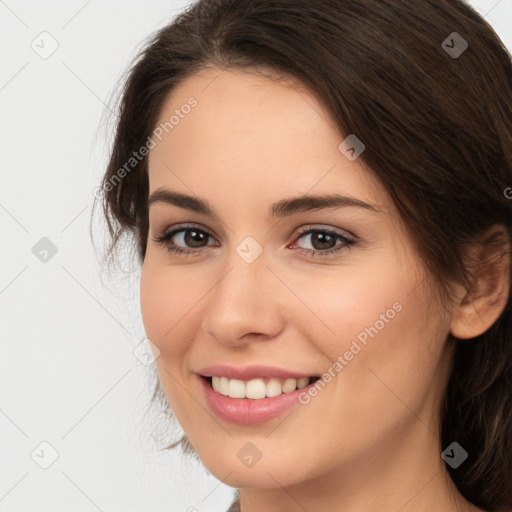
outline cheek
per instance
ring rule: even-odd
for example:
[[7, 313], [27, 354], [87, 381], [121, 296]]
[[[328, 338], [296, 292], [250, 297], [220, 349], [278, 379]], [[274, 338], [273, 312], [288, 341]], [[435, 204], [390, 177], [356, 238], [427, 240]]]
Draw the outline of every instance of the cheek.
[[433, 410], [443, 384], [448, 361], [445, 357], [443, 329], [447, 328], [440, 316], [427, 314], [425, 296], [418, 291], [409, 295], [410, 288], [401, 292], [397, 289], [366, 302], [367, 310], [347, 309], [353, 314], [347, 334], [339, 338], [343, 340], [343, 346], [334, 351], [331, 359], [343, 355], [342, 378], [335, 389], [336, 402], [344, 403], [353, 413], [354, 421], [361, 425], [380, 424], [382, 428], [389, 421], [388, 426], [402, 422], [416, 422], [416, 417], [409, 411], [424, 411], [425, 422], [431, 423], [429, 410]]
[[143, 265], [140, 280], [140, 302], [142, 319], [147, 336], [158, 345], [159, 335], [163, 329], [163, 319], [161, 312], [165, 307], [163, 301], [167, 300], [164, 293], [164, 287], [162, 281], [158, 279], [156, 274], [148, 263], [148, 255], [146, 255], [146, 259]]
[[365, 397], [376, 406], [373, 398], [391, 393], [384, 383], [388, 384], [405, 398], [410, 397], [414, 402], [426, 390], [422, 387], [430, 380], [442, 355], [444, 332], [449, 328], [449, 321], [433, 311], [429, 314], [424, 285], [416, 287], [418, 274], [403, 268], [388, 267], [386, 271], [373, 271], [370, 267], [363, 272], [348, 272], [341, 278], [324, 280], [309, 283], [302, 289], [308, 305], [319, 321], [311, 322], [312, 315], [305, 315], [300, 323], [305, 338], [310, 340], [331, 362], [326, 364], [325, 370], [338, 375], [343, 374], [343, 391], [361, 400]]
[[186, 273], [177, 269], [172, 270], [153, 263], [151, 259], [147, 257], [143, 266], [140, 281], [140, 302], [142, 319], [147, 337], [156, 344], [162, 353], [169, 352], [177, 353], [183, 350], [179, 340], [186, 340], [187, 336], [182, 330], [189, 324], [191, 311], [187, 314], [192, 307], [196, 295], [194, 291], [186, 277]]
[[194, 408], [195, 402], [190, 402], [188, 394], [184, 392], [182, 385], [176, 385], [176, 379], [183, 379], [182, 371], [195, 333], [194, 322], [198, 322], [196, 310], [193, 306], [201, 295], [200, 290], [195, 291], [188, 285], [191, 281], [187, 276], [187, 272], [177, 268], [172, 269], [156, 262], [151, 258], [146, 257], [140, 279], [140, 302], [142, 319], [147, 337], [157, 346], [160, 351], [159, 357], [155, 361], [161, 383], [164, 390], [171, 409], [178, 419], [182, 421], [189, 416], [193, 417], [198, 413]]
[[[329, 275], [303, 281], [300, 293], [311, 311], [305, 317], [302, 306], [297, 306], [297, 312], [301, 311], [301, 315], [296, 315], [295, 321], [300, 320], [300, 316], [304, 317], [303, 328], [309, 330], [309, 335], [305, 332], [306, 337], [322, 345], [325, 352], [335, 358], [350, 348], [352, 341], [358, 339], [363, 344], [370, 336], [367, 329], [374, 333], [374, 325], [380, 334], [389, 330], [389, 326], [400, 321], [401, 310], [408, 294], [412, 288], [410, 277], [401, 269], [388, 268], [384, 271], [375, 266], [367, 265], [359, 268], [344, 268]], [[311, 325], [323, 325], [322, 331], [312, 337]], [[313, 316], [312, 311], [318, 322], [311, 323]]]

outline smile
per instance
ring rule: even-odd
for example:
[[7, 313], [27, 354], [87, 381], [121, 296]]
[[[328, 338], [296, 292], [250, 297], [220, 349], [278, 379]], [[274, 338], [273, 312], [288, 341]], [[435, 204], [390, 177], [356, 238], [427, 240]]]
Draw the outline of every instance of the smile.
[[283, 394], [290, 393], [296, 390], [304, 388], [314, 381], [319, 377], [305, 377], [297, 379], [293, 378], [279, 379], [281, 378], [258, 378], [247, 381], [236, 379], [230, 379], [226, 377], [214, 376], [210, 378], [212, 387], [216, 392], [228, 397], [241, 399], [246, 398], [256, 400], [275, 397]]
[[308, 376], [298, 372], [293, 372], [283, 369], [264, 366], [254, 366], [246, 368], [240, 368], [224, 365], [218, 365], [202, 369], [197, 376], [200, 389], [210, 410], [219, 418], [228, 422], [248, 426], [262, 424], [280, 416], [290, 409], [299, 404], [299, 395], [305, 392], [319, 380], [320, 376]]

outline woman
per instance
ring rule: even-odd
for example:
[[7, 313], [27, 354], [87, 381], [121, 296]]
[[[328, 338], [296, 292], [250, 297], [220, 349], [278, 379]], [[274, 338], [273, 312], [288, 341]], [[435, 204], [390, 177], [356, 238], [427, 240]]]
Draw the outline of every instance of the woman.
[[186, 434], [179, 444], [196, 454], [218, 479], [239, 490], [230, 511], [477, 511], [512, 510], [512, 332], [510, 243], [512, 232], [512, 68], [509, 54], [487, 23], [461, 0], [200, 0], [154, 36], [131, 69], [123, 92], [111, 158], [102, 183], [103, 205], [111, 236], [110, 256], [123, 235], [133, 235], [141, 262], [141, 310], [147, 336], [159, 352], [156, 362], [159, 380], [154, 396], [170, 408]]

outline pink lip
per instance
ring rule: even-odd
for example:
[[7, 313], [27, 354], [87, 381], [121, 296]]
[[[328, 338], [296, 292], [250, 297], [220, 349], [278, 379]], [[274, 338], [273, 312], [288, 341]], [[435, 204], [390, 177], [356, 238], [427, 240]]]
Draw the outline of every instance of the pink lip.
[[297, 379], [305, 377], [311, 377], [315, 375], [314, 373], [309, 374], [297, 372], [293, 372], [285, 369], [275, 367], [258, 365], [241, 368], [225, 365], [214, 365], [202, 369], [198, 372], [200, 375], [208, 377], [213, 376], [226, 377], [230, 379], [237, 379], [246, 381], [257, 378], [293, 378]]
[[[273, 397], [255, 400], [246, 398], [233, 398], [221, 394], [215, 391], [210, 384], [209, 380], [202, 376], [198, 376], [199, 383], [208, 405], [214, 414], [221, 419], [229, 422], [247, 426], [252, 425], [258, 425], [269, 421], [281, 415], [286, 411], [299, 404], [299, 397], [301, 393], [307, 393], [309, 388], [315, 385], [315, 381], [303, 388]], [[228, 376], [224, 372], [223, 376]]]

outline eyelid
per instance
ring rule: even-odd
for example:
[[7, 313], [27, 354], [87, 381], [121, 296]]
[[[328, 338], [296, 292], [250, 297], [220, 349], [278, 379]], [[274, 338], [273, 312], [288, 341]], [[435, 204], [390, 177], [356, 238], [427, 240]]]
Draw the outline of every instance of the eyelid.
[[[318, 224], [310, 224], [294, 229], [297, 233], [295, 238], [297, 238], [304, 234], [314, 231], [322, 231], [328, 232], [348, 238], [358, 242], [358, 239], [355, 235], [348, 231], [336, 227]], [[201, 225], [193, 223], [176, 224], [176, 227], [167, 228], [156, 238], [160, 238], [172, 236], [178, 232], [188, 229], [197, 229], [204, 232], [214, 239], [216, 238], [209, 229]]]
[[178, 232], [183, 231], [189, 229], [196, 229], [200, 231], [204, 232], [213, 238], [215, 237], [208, 228], [198, 224], [192, 223], [185, 223], [181, 224], [177, 224], [176, 226], [172, 226], [165, 229], [162, 232], [157, 238], [170, 237]]
[[[327, 256], [336, 253], [344, 248], [349, 249], [359, 242], [358, 238], [348, 231], [330, 226], [325, 226], [318, 224], [310, 224], [299, 228], [292, 244], [293, 248], [301, 238], [305, 235], [317, 232], [326, 233], [334, 237], [338, 240], [342, 239], [341, 249], [338, 244], [333, 248], [324, 250], [306, 249], [299, 247], [300, 254], [308, 253], [312, 257], [316, 255], [321, 256]], [[201, 225], [193, 223], [183, 223], [170, 228], [165, 229], [161, 235], [152, 239], [156, 242], [167, 246], [167, 250], [178, 254], [193, 255], [202, 252], [204, 248], [212, 246], [208, 245], [198, 248], [187, 248], [183, 249], [175, 244], [171, 247], [168, 241], [179, 233], [185, 231], [195, 229], [205, 234], [216, 241], [216, 237], [206, 228]]]
[[[336, 254], [344, 249], [350, 249], [358, 244], [358, 239], [353, 235], [333, 227], [323, 227], [316, 225], [309, 225], [311, 226], [306, 226], [300, 229], [292, 245], [293, 249], [298, 246], [300, 254], [310, 254], [313, 258], [315, 255], [325, 257]], [[332, 248], [324, 250], [310, 249], [306, 249], [302, 248], [298, 245], [300, 240], [313, 233], [325, 233], [334, 238], [336, 242], [341, 239], [342, 244], [337, 244]]]
[[357, 241], [359, 239], [355, 235], [348, 231], [344, 229], [339, 228], [328, 225], [316, 224], [311, 224], [302, 227], [298, 229], [297, 235], [301, 235], [313, 231], [318, 231], [334, 233], [341, 236]]

